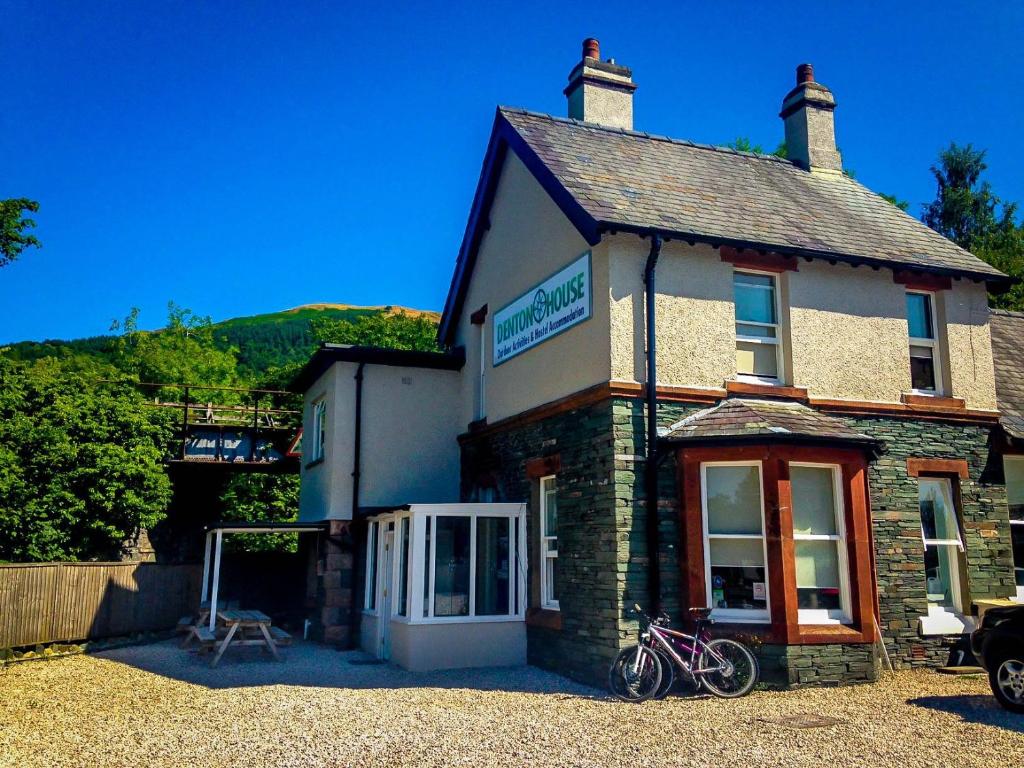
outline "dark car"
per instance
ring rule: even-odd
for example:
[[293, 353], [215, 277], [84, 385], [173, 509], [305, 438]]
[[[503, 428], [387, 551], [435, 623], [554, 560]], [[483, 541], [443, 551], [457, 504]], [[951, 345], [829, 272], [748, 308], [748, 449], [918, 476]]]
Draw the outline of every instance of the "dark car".
[[981, 624], [971, 635], [971, 650], [988, 673], [993, 694], [1002, 706], [1012, 711], [1024, 713], [1024, 605], [992, 608], [984, 613]]

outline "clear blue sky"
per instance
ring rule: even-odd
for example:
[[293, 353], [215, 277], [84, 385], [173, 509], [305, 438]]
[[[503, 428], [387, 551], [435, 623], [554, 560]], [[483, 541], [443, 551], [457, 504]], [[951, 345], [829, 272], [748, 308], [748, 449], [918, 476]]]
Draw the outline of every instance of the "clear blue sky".
[[799, 62], [809, 61], [837, 97], [836, 130], [846, 163], [868, 187], [910, 200], [914, 214], [935, 192], [928, 170], [938, 150], [953, 139], [989, 149], [990, 179], [998, 195], [1024, 202], [1024, 53], [1024, 3], [708, 3], [552, 3], [128, 2], [76, 3], [0, 0], [0, 71], [4, 72], [0, 130], [0, 197], [28, 196], [41, 202], [37, 233], [45, 246], [0, 271], [0, 341], [98, 335], [133, 305], [142, 308], [142, 327], [160, 326], [168, 299], [219, 319], [323, 301], [442, 308], [496, 103], [565, 114], [563, 88], [586, 35], [601, 38], [602, 53], [634, 69], [636, 128], [716, 144], [744, 135], [772, 149], [783, 136], [778, 110]]

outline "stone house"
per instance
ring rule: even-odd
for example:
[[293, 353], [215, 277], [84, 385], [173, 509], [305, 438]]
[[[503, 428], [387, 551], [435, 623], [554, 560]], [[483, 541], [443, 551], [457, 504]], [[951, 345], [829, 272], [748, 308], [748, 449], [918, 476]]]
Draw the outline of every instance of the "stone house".
[[588, 40], [565, 88], [569, 117], [498, 108], [440, 326], [441, 354], [327, 346], [317, 351], [293, 386], [306, 394], [302, 520], [329, 520], [330, 532], [311, 548], [311, 594], [319, 595], [323, 633], [416, 669], [529, 661], [591, 682], [601, 681], [617, 650], [635, 641], [634, 603], [665, 610], [685, 624], [688, 607], [711, 605], [719, 631], [740, 635], [756, 647], [766, 680], [782, 684], [869, 681], [877, 676], [880, 636], [898, 665], [939, 664], [953, 641], [972, 627], [978, 601], [1013, 597], [1015, 529], [1007, 506], [1006, 483], [1024, 492], [1012, 457], [1004, 480], [1002, 454], [1014, 451], [1024, 423], [1000, 421], [987, 291], [1004, 288], [1007, 277], [843, 174], [834, 128], [835, 99], [804, 64], [781, 108], [789, 160], [705, 145], [634, 131], [632, 71], [600, 56], [597, 41]]

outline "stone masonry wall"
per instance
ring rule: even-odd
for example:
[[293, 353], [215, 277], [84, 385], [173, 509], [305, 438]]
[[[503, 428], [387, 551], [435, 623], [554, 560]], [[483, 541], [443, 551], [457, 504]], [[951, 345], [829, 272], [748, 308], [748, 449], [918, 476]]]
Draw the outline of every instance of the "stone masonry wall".
[[[465, 439], [462, 449], [462, 497], [466, 501], [480, 499], [480, 490], [492, 489], [495, 501], [527, 502], [529, 506], [527, 526], [530, 543], [538, 537], [536, 513], [532, 499], [535, 482], [526, 476], [526, 461], [558, 454], [562, 465], [557, 478], [561, 630], [528, 624], [528, 662], [592, 684], [601, 684], [621, 642], [616, 618], [620, 615], [621, 584], [626, 564], [620, 562], [618, 534], [615, 522], [611, 403], [607, 401], [493, 434], [485, 434]], [[529, 580], [536, 579], [535, 568], [529, 568]], [[528, 594], [533, 594], [533, 583], [529, 585]]]
[[[619, 649], [635, 642], [637, 623], [630, 610], [635, 602], [647, 607], [648, 558], [644, 507], [645, 405], [639, 400], [622, 397], [495, 433], [468, 438], [462, 447], [462, 498], [473, 501], [479, 488], [494, 487], [497, 501], [531, 501], [532, 486], [525, 469], [528, 459], [560, 454], [558, 482], [560, 528], [561, 630], [529, 626], [528, 661], [591, 683], [602, 683], [609, 661]], [[999, 473], [989, 470], [988, 427], [881, 417], [842, 417], [853, 428], [884, 441], [885, 450], [868, 468], [882, 629], [892, 661], [899, 666], [935, 665], [944, 661], [953, 637], [919, 638], [916, 618], [928, 611], [916, 479], [907, 475], [907, 457], [966, 459], [971, 477], [960, 483], [968, 576], [973, 599], [1004, 596], [1013, 592], [1013, 576], [1005, 492]], [[767, 682], [783, 685], [864, 681], [878, 676], [874, 648], [865, 646], [763, 646], [757, 650]], [[664, 457], [659, 472], [659, 521], [663, 608], [680, 620], [687, 606], [680, 606], [679, 499], [673, 456]], [[666, 427], [704, 407], [698, 405], [664, 403], [659, 406], [659, 424]], [[528, 525], [530, 540], [537, 535], [532, 508]]]

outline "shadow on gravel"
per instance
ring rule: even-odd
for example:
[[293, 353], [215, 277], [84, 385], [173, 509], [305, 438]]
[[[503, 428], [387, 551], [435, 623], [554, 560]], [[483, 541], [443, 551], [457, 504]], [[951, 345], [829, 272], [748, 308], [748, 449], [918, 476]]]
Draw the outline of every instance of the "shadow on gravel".
[[966, 722], [993, 726], [1024, 734], [1024, 715], [1016, 714], [1001, 707], [991, 695], [959, 695], [957, 696], [926, 696], [908, 700], [908, 704], [924, 708], [948, 713], [956, 715]]
[[558, 675], [532, 667], [487, 668], [430, 672], [410, 672], [389, 664], [371, 663], [371, 657], [359, 651], [339, 651], [323, 645], [300, 641], [282, 650], [283, 662], [277, 662], [256, 647], [229, 648], [216, 669], [209, 668], [209, 658], [180, 648], [175, 640], [106, 651], [95, 654], [97, 658], [133, 667], [154, 674], [211, 689], [224, 689], [281, 685], [323, 688], [356, 689], [390, 689], [433, 688], [532, 693], [598, 700], [607, 698], [604, 692], [574, 682]]

